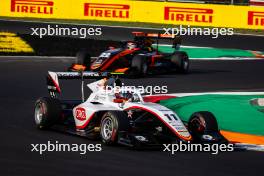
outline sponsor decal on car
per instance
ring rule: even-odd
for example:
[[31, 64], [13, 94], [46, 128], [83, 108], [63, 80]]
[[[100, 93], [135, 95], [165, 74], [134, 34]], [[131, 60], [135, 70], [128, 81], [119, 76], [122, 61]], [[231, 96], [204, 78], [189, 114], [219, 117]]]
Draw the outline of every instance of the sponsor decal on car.
[[264, 26], [264, 12], [250, 11], [248, 11], [248, 25]]
[[213, 9], [194, 8], [175, 7], [170, 7], [166, 6], [167, 7], [164, 7], [164, 20], [177, 21], [193, 22], [204, 23], [212, 23], [213, 21]]
[[11, 12], [29, 13], [44, 14], [53, 14], [54, 1], [40, 0], [11, 0]]
[[[77, 77], [82, 75], [78, 72], [56, 72], [57, 76], [60, 77], [73, 77], [71, 78]], [[99, 76], [103, 76], [103, 73], [99, 74], [98, 72], [84, 72], [83, 74], [84, 78], [85, 76], [90, 77], [88, 76], [94, 77]]]
[[75, 112], [76, 116], [76, 120], [77, 119], [81, 121], [87, 120], [86, 119], [86, 113], [84, 108], [78, 107], [80, 108], [76, 108]]
[[85, 3], [84, 6], [84, 16], [100, 17], [111, 18], [129, 18], [129, 13], [130, 7], [129, 5], [119, 4], [113, 4], [95, 3]]

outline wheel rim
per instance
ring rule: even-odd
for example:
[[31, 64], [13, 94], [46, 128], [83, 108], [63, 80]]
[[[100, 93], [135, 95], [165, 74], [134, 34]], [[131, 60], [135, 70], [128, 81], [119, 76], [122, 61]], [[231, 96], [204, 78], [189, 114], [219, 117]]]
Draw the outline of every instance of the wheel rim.
[[143, 64], [143, 69], [142, 67], [143, 71], [143, 74], [146, 74], [147, 72], [147, 64], [145, 64], [147, 63]]
[[188, 69], [189, 63], [186, 59], [184, 59], [183, 64], [184, 71], [185, 70], [187, 70]]
[[101, 127], [101, 132], [102, 136], [105, 140], [109, 140], [112, 136], [113, 130], [113, 125], [114, 127], [113, 122], [113, 120], [109, 117], [107, 117], [103, 119]]
[[42, 120], [44, 112], [44, 108], [42, 104], [43, 103], [38, 103], [35, 108], [35, 120], [36, 124], [40, 124]]
[[195, 118], [191, 121], [191, 126], [194, 131], [199, 133], [203, 133], [206, 127], [205, 128], [205, 124], [203, 124], [203, 123], [199, 117]]

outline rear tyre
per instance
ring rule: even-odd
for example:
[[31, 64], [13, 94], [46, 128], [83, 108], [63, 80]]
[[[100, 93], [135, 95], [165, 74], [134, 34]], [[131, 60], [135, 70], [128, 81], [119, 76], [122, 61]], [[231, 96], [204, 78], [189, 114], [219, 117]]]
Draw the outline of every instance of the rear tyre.
[[135, 76], [139, 76], [143, 77], [147, 75], [148, 69], [147, 61], [145, 57], [143, 56], [137, 55], [133, 57], [131, 65], [131, 74], [129, 75]]
[[42, 97], [38, 99], [35, 104], [35, 121], [37, 128], [42, 129], [47, 129], [51, 127], [59, 121], [61, 114], [61, 105], [59, 100], [57, 99], [46, 97]]
[[82, 65], [86, 67], [86, 70], [90, 70], [91, 62], [91, 58], [90, 54], [86, 51], [84, 50], [82, 50], [78, 52], [76, 56], [76, 64]]
[[204, 142], [209, 141], [219, 143], [226, 142], [226, 140], [221, 134], [219, 131], [218, 125], [217, 121], [215, 117], [211, 112], [205, 111], [199, 111], [201, 112], [197, 112], [192, 115], [188, 123], [188, 128], [195, 142]]
[[117, 141], [119, 132], [123, 132], [128, 130], [130, 125], [129, 126], [129, 121], [127, 116], [124, 112], [120, 111], [109, 111], [104, 114], [101, 120], [100, 129], [100, 134], [102, 142], [108, 145], [115, 144]]
[[179, 73], [181, 73], [185, 74], [189, 72], [189, 60], [188, 56], [186, 52], [179, 51], [179, 52], [174, 53], [171, 58], [171, 63], [172, 61], [175, 65], [176, 63], [176, 68]]

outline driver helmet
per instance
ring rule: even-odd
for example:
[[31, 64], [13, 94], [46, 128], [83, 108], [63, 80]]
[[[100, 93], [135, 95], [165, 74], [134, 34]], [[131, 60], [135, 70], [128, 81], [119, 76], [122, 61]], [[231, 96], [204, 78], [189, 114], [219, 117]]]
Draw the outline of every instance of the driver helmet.
[[133, 94], [129, 92], [118, 92], [120, 93], [115, 93], [116, 98], [126, 100], [126, 101], [132, 98], [133, 98]]
[[127, 49], [133, 50], [132, 49], [136, 48], [136, 43], [132, 42], [128, 42], [127, 45]]

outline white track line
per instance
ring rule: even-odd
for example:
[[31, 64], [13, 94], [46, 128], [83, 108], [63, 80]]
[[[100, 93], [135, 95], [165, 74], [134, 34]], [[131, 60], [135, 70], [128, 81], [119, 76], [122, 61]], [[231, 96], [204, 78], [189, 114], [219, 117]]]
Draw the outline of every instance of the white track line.
[[[209, 47], [195, 46], [184, 45], [180, 45], [180, 48], [203, 48], [210, 49], [214, 49], [214, 47]], [[172, 47], [172, 45], [170, 44], [164, 44], [160, 43], [159, 46], [163, 46]], [[157, 46], [157, 44], [152, 44], [155, 46]]]
[[[195, 60], [257, 60], [264, 59], [264, 58], [246, 57], [219, 57], [215, 58], [190, 58], [188, 59]], [[212, 49], [216, 49], [233, 50], [239, 50], [241, 49], [221, 48], [207, 47], [195, 46], [181, 45], [180, 48], [199, 48]], [[159, 44], [159, 46], [165, 46], [170, 47], [173, 45], [165, 44]], [[242, 50], [245, 51], [249, 51], [249, 52], [252, 50]], [[260, 51], [255, 51], [258, 52], [262, 52]], [[153, 45], [156, 46], [156, 44]], [[264, 57], [264, 55], [262, 56]]]

